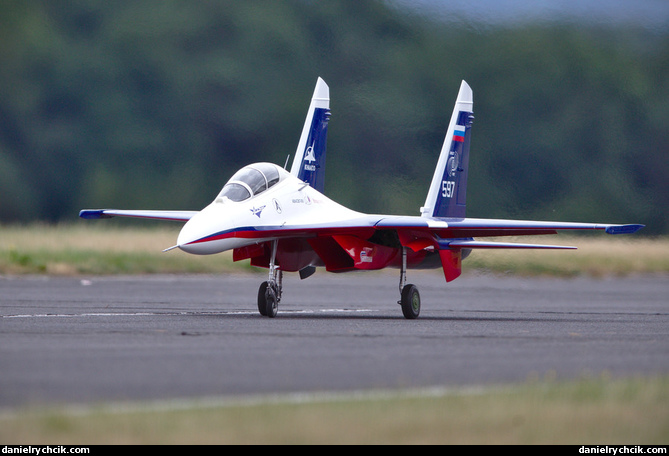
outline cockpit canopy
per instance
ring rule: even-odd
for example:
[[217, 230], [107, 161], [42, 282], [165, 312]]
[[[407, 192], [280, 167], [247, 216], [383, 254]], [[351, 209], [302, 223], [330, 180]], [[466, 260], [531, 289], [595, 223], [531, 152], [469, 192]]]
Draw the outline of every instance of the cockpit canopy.
[[225, 197], [234, 202], [239, 202], [261, 193], [279, 182], [285, 173], [285, 172], [276, 165], [269, 163], [256, 163], [248, 166], [241, 169], [230, 178], [219, 194], [217, 199], [221, 199]]

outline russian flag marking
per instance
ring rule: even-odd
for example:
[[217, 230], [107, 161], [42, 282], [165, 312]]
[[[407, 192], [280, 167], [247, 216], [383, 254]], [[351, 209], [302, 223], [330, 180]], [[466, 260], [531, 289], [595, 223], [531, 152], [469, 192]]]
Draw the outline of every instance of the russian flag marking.
[[464, 126], [456, 125], [454, 129], [453, 141], [462, 142], [464, 141], [465, 133], [465, 128]]

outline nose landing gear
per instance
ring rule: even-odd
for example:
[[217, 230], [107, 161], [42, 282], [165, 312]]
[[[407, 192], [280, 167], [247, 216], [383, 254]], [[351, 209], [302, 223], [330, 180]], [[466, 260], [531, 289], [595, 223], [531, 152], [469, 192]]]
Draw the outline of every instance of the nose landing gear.
[[272, 318], [276, 317], [278, 310], [278, 305], [281, 299], [282, 287], [282, 272], [275, 264], [278, 240], [272, 241], [272, 250], [269, 265], [269, 279], [261, 284], [258, 293], [258, 308], [259, 312], [262, 316], [266, 316]]

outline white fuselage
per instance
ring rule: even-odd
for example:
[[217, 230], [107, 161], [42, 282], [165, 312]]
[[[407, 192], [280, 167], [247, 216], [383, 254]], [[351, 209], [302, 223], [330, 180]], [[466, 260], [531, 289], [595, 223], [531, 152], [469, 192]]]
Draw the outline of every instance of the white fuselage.
[[[242, 201], [235, 202], [225, 197], [218, 197], [210, 204], [190, 219], [183, 227], [178, 237], [177, 243], [179, 248], [188, 253], [204, 255], [217, 253], [254, 244], [258, 244], [273, 239], [269, 232], [278, 229], [293, 228], [312, 224], [316, 221], [323, 223], [354, 219], [362, 215], [333, 201], [297, 178], [281, 169], [281, 180], [275, 185], [263, 192]], [[263, 231], [268, 231], [268, 235], [264, 238]]]

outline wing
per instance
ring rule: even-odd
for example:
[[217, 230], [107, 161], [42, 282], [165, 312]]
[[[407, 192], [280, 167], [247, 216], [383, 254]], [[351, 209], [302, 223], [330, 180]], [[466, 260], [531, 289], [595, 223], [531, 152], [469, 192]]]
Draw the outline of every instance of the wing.
[[95, 209], [91, 210], [81, 210], [79, 216], [85, 219], [104, 219], [116, 217], [124, 217], [150, 219], [185, 222], [189, 220], [198, 212], [196, 211], [170, 211], [148, 210], [127, 210], [105, 209]]
[[[568, 230], [580, 231], [597, 230], [602, 230], [609, 234], [623, 234], [634, 233], [645, 225], [635, 224], [611, 224], [545, 221], [511, 220], [504, 219], [454, 218], [422, 218], [406, 216], [408, 217], [387, 217], [378, 222], [378, 226], [396, 226], [400, 228], [404, 226], [415, 228], [426, 226], [437, 235], [442, 238], [457, 238], [503, 236], [551, 234], [555, 234], [559, 231]], [[419, 223], [424, 220], [424, 224]]]
[[[447, 242], [454, 246], [458, 242], [475, 237], [490, 237], [555, 234], [559, 231], [585, 231], [600, 230], [610, 234], [631, 234], [645, 226], [637, 224], [612, 224], [565, 222], [467, 218], [463, 219], [429, 218], [409, 216], [390, 216], [361, 214], [360, 217], [328, 223], [296, 224], [287, 224], [276, 226], [236, 228], [234, 233], [235, 237], [276, 237], [308, 237], [334, 235], [356, 235], [362, 237], [371, 237], [376, 231], [388, 230], [397, 232], [401, 239], [403, 234], [412, 233], [416, 236]], [[513, 248], [514, 243], [501, 243], [508, 248]], [[486, 242], [485, 245], [495, 245], [495, 242]], [[469, 246], [476, 247], [476, 244], [470, 242]]]
[[474, 241], [473, 237], [492, 237], [538, 235], [555, 234], [559, 231], [581, 231], [602, 230], [609, 234], [623, 234], [634, 233], [645, 225], [633, 224], [609, 224], [566, 222], [468, 218], [460, 219], [430, 218], [403, 216], [382, 218], [375, 226], [378, 229], [392, 229], [397, 231], [403, 246], [411, 248], [422, 247], [424, 248], [430, 244], [440, 249], [469, 248], [533, 248], [546, 249], [575, 248], [561, 246], [538, 244], [526, 244], [486, 241]]
[[279, 261], [285, 271], [301, 271], [306, 267], [323, 266], [329, 271], [336, 272], [358, 269], [380, 269], [386, 267], [400, 267], [403, 249], [408, 253], [409, 268], [427, 268], [442, 267], [447, 281], [456, 279], [461, 274], [461, 261], [469, 249], [574, 249], [576, 247], [541, 244], [517, 243], [475, 240], [474, 237], [553, 234], [563, 230], [603, 230], [610, 234], [633, 233], [643, 225], [626, 225], [487, 219], [457, 219], [372, 215], [359, 214], [361, 216], [335, 222], [238, 228], [232, 233], [217, 233], [236, 238], [256, 239], [256, 244], [234, 250], [234, 260], [250, 259], [253, 265], [266, 267], [269, 246], [265, 243], [271, 239], [279, 239]]

